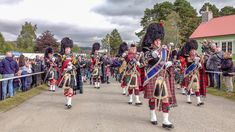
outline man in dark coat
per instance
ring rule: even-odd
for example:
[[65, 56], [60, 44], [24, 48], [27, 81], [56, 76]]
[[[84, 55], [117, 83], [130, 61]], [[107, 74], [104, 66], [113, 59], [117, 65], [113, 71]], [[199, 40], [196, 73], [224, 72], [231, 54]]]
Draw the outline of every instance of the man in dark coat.
[[[5, 60], [4, 58], [0, 64], [0, 71], [4, 79], [5, 78], [9, 78], [14, 77], [15, 74], [19, 71], [19, 67], [17, 63], [13, 58], [13, 56], [11, 52], [7, 52], [6, 55]], [[13, 97], [14, 93], [13, 83], [13, 79], [9, 79], [11, 80], [6, 80], [2, 82], [2, 95], [4, 100], [7, 96], [7, 92], [8, 90], [9, 97]]]

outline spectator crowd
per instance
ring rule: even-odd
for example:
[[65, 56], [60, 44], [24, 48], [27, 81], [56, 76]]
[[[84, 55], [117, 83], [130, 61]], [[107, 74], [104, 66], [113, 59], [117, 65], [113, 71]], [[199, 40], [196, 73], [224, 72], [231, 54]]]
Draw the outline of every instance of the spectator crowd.
[[[11, 78], [15, 76], [17, 76], [26, 75], [31, 73], [42, 72], [44, 67], [44, 64], [43, 57], [36, 56], [36, 58], [28, 58], [23, 55], [21, 55], [18, 57], [13, 56], [12, 52], [7, 52], [5, 56], [0, 62], [0, 78], [2, 79]], [[4, 100], [4, 99], [13, 97], [17, 92], [23, 92], [27, 91], [32, 88], [42, 84], [42, 77], [41, 73], [36, 75], [28, 76], [19, 78], [11, 79], [0, 81], [0, 100]]]

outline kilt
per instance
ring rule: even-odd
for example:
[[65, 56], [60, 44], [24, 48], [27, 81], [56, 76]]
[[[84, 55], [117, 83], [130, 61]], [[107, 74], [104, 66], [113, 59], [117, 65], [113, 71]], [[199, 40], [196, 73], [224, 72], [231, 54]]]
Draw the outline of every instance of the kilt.
[[[128, 87], [130, 88], [134, 88], [138, 87], [138, 79], [136, 74], [132, 74], [130, 75], [126, 75], [125, 78], [125, 84], [130, 86]], [[131, 79], [131, 80], [130, 81], [130, 79]]]
[[145, 72], [144, 68], [139, 68], [140, 77], [140, 81], [139, 90], [142, 91], [144, 90], [144, 86], [143, 85], [145, 76]]
[[171, 94], [171, 98], [169, 98], [169, 104], [172, 104], [177, 105], [177, 103], [175, 93], [175, 77], [174, 79], [175, 75], [175, 72], [174, 71], [175, 67], [174, 66], [170, 66], [172, 67], [169, 67], [168, 71], [169, 77], [169, 81]]
[[50, 81], [50, 85], [56, 85], [57, 84], [57, 80], [55, 79], [51, 79]]
[[73, 95], [73, 89], [71, 88], [65, 88], [64, 91], [64, 96], [68, 97], [72, 97]]
[[208, 77], [206, 73], [204, 68], [203, 68], [199, 70], [199, 78], [200, 82], [199, 80], [200, 88], [200, 95], [205, 96], [206, 96], [206, 90]]
[[[156, 87], [155, 85], [156, 81], [158, 78], [159, 77], [164, 77], [164, 71], [162, 71], [164, 70], [160, 71], [158, 75], [157, 75], [151, 79], [149, 81], [144, 87], [144, 98], [146, 99], [150, 99], [154, 98], [154, 88]], [[170, 83], [173, 83], [169, 81], [171, 81], [170, 76], [166, 76], [166, 79], [165, 80], [168, 94], [168, 98], [171, 98], [172, 97], [172, 93], [170, 85]]]
[[181, 84], [181, 87], [183, 87], [187, 88], [190, 82], [189, 76], [188, 76], [184, 78]]

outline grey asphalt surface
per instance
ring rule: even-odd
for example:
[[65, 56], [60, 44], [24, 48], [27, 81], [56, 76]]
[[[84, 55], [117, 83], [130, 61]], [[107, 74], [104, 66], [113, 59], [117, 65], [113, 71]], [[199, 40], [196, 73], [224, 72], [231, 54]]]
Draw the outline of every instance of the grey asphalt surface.
[[[92, 85], [85, 84], [84, 89], [84, 94], [75, 95], [72, 102], [73, 106], [71, 110], [67, 110], [64, 105], [65, 101], [65, 97], [63, 96], [62, 89], [60, 89], [53, 93], [46, 91], [39, 95], [32, 98], [20, 105], [6, 112], [0, 114], [0, 132], [151, 132], [155, 131], [160, 132], [169, 131], [161, 128], [162, 115], [159, 112], [157, 113], [159, 125], [155, 126], [150, 123], [149, 118], [150, 118], [147, 100], [141, 99], [144, 104], [141, 106], [127, 105], [128, 97], [121, 94], [120, 84], [114, 81], [110, 84], [105, 84], [101, 86], [101, 89], [94, 89]], [[170, 117], [170, 121], [174, 123], [175, 127], [171, 132], [235, 132], [235, 102], [219, 97], [208, 95], [204, 106], [200, 107], [196, 107], [196, 98], [193, 96], [193, 104], [190, 105], [185, 103], [185, 96], [179, 94], [179, 91], [177, 90], [178, 107], [171, 110]]]

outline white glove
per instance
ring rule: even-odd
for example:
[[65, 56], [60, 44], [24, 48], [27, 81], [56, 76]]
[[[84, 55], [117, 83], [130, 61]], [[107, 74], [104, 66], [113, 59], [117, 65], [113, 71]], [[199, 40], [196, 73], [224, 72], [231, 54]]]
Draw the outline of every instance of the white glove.
[[202, 66], [201, 62], [200, 64], [199, 62], [198, 67], [201, 68]]
[[140, 62], [138, 61], [136, 61], [136, 65], [140, 66]]
[[200, 60], [200, 58], [199, 57], [195, 57], [195, 59], [194, 59], [196, 64], [198, 64]]
[[168, 63], [167, 61], [165, 65], [166, 67], [167, 68], [168, 68], [173, 65], [172, 61], [168, 61]]
[[152, 55], [153, 58], [157, 58], [159, 55], [158, 51], [154, 50], [156, 51], [153, 51], [151, 55]]
[[123, 52], [122, 57], [124, 57], [128, 54], [124, 53]]

